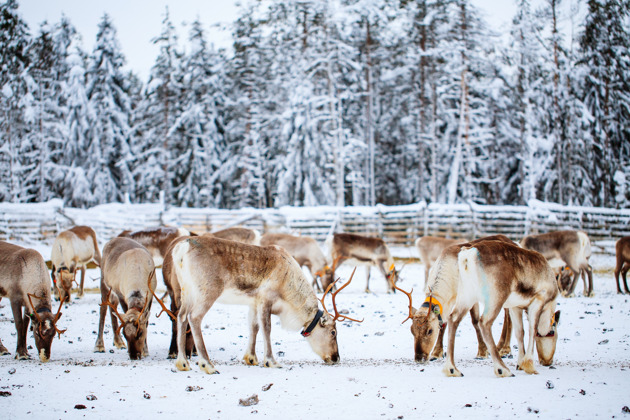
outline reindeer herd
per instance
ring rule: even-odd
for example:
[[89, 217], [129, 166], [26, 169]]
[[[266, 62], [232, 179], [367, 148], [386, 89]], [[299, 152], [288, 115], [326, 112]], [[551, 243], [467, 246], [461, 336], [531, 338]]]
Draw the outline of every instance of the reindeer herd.
[[[558, 295], [573, 296], [579, 277], [584, 281], [584, 296], [593, 296], [590, 240], [584, 232], [560, 231], [524, 237], [519, 245], [503, 235], [490, 236], [468, 242], [432, 237], [418, 238], [416, 246], [426, 267], [423, 302], [417, 309], [413, 307], [412, 294], [399, 286], [400, 273], [385, 242], [381, 239], [346, 233], [333, 234], [326, 242], [329, 259], [313, 238], [275, 233], [259, 234], [255, 229], [235, 228], [198, 235], [181, 228], [164, 227], [134, 232], [126, 231], [106, 243], [101, 256], [94, 231], [88, 226], [77, 226], [59, 234], [52, 245], [50, 276], [43, 258], [37, 251], [0, 241], [0, 298], [9, 298], [17, 332], [16, 359], [29, 359], [26, 342], [29, 322], [41, 362], [49, 361], [54, 337], [66, 331], [58, 328], [62, 306], [71, 299], [71, 288], [80, 269], [81, 277], [77, 297], [82, 297], [86, 265], [92, 261], [101, 269], [99, 326], [94, 352], [105, 352], [103, 334], [106, 315], [110, 312], [114, 347], [128, 349], [130, 359], [141, 359], [149, 354], [147, 339], [151, 305], [154, 299], [172, 320], [172, 336], [168, 356], [180, 371], [190, 370], [190, 357], [197, 353], [199, 370], [209, 374], [217, 372], [207, 351], [201, 329], [202, 320], [215, 302], [249, 306], [249, 340], [243, 359], [246, 365], [259, 365], [255, 340], [261, 328], [264, 342], [263, 367], [279, 367], [271, 346], [271, 315], [277, 315], [284, 329], [300, 331], [315, 353], [328, 365], [340, 361], [336, 321], [362, 321], [340, 314], [335, 298], [353, 279], [356, 269], [342, 286], [337, 287], [336, 270], [343, 262], [368, 265], [365, 291], [369, 292], [370, 267], [376, 266], [385, 279], [388, 292], [402, 291], [409, 298], [409, 314], [403, 323], [410, 319], [415, 360], [420, 363], [444, 357], [443, 344], [444, 334], [448, 337], [444, 373], [448, 376], [464, 376], [455, 365], [454, 352], [457, 327], [468, 312], [478, 337], [478, 358], [492, 357], [495, 376], [514, 376], [501, 357], [511, 353], [510, 340], [513, 329], [518, 345], [517, 369], [534, 375], [534, 347], [541, 365], [553, 364], [560, 311], [555, 310]], [[615, 272], [618, 293], [622, 293], [619, 275], [628, 294], [626, 275], [630, 267], [630, 237], [624, 237], [616, 243], [617, 262]], [[156, 268], [160, 266], [170, 302], [170, 310], [155, 292], [157, 288]], [[503, 329], [498, 345], [492, 338], [491, 326], [504, 309]], [[527, 347], [524, 342], [523, 312], [529, 321]], [[331, 294], [333, 314], [328, 312], [324, 301]], [[53, 294], [59, 301], [59, 309], [53, 313]], [[0, 340], [0, 355], [10, 354]], [[313, 279], [307, 277], [301, 267], [307, 267]]]

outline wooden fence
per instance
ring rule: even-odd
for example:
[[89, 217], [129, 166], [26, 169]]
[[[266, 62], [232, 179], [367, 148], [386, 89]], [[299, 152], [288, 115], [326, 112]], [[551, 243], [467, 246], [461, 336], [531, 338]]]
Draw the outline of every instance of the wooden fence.
[[32, 243], [41, 242], [51, 245], [58, 232], [76, 224], [85, 224], [94, 228], [100, 241], [104, 242], [126, 229], [135, 230], [163, 225], [182, 226], [196, 232], [209, 232], [237, 225], [258, 229], [262, 232], [286, 232], [311, 236], [322, 242], [331, 232], [349, 232], [382, 237], [390, 245], [411, 246], [417, 237], [426, 235], [468, 239], [493, 234], [504, 234], [514, 240], [520, 240], [524, 235], [566, 229], [584, 230], [593, 241], [602, 240], [614, 241], [623, 236], [630, 236], [630, 209], [621, 210], [589, 207], [571, 207], [533, 201], [527, 206], [488, 206], [472, 204], [445, 205], [421, 203], [403, 206], [347, 207], [285, 207], [278, 209], [259, 209], [247, 208], [236, 210], [165, 207], [158, 204], [109, 204], [86, 209], [65, 208], [59, 199], [45, 203], [35, 204], [18, 204], [0, 203], [0, 240]]

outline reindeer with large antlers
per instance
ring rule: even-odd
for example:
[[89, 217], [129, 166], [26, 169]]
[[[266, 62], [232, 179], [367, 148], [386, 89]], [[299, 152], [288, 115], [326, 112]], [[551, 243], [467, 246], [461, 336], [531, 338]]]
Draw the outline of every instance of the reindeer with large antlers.
[[177, 315], [177, 337], [178, 355], [175, 366], [180, 370], [190, 370], [190, 365], [186, 357], [186, 330], [189, 323], [200, 358], [198, 364], [201, 370], [209, 374], [217, 372], [208, 355], [201, 331], [201, 321], [215, 302], [249, 305], [250, 337], [248, 347], [243, 359], [247, 365], [258, 365], [258, 360], [255, 351], [256, 335], [262, 326], [265, 348], [263, 366], [268, 367], [280, 367], [273, 355], [270, 336], [272, 314], [279, 316], [282, 326], [289, 329], [300, 329], [315, 352], [327, 363], [337, 363], [339, 359], [335, 318], [319, 309], [319, 302], [309, 282], [294, 258], [283, 249], [276, 246], [260, 247], [209, 237], [201, 236], [182, 240], [173, 247], [172, 261], [177, 281], [172, 283], [176, 298], [180, 303]]
[[[148, 250], [132, 239], [117, 237], [108, 242], [103, 251], [103, 258], [101, 268], [101, 292], [102, 302], [100, 306], [99, 329], [94, 352], [104, 352], [103, 332], [106, 313], [109, 306], [114, 337], [114, 345], [118, 348], [126, 348], [120, 336], [121, 328], [126, 341], [130, 359], [135, 360], [148, 356], [147, 337], [147, 330], [151, 304], [154, 292], [157, 284], [154, 265], [152, 257]], [[117, 310], [119, 302], [124, 312], [122, 316]]]
[[101, 256], [96, 238], [96, 235], [93, 229], [87, 226], [75, 226], [73, 228], [60, 232], [53, 243], [51, 255], [52, 271], [52, 278], [56, 293], [62, 300], [66, 297], [70, 302], [72, 285], [76, 278], [77, 271], [81, 270], [81, 277], [77, 297], [80, 298], [84, 295], [84, 283], [86, 267], [89, 262], [93, 262], [100, 266]]
[[[58, 329], [56, 324], [61, 315], [61, 308], [65, 299], [61, 300], [59, 308], [56, 314], [52, 314], [51, 295], [51, 282], [46, 265], [41, 255], [36, 251], [0, 241], [0, 298], [5, 297], [10, 300], [17, 334], [17, 342], [16, 359], [29, 359], [26, 342], [29, 320], [33, 323], [33, 333], [37, 350], [41, 361], [46, 362], [50, 359], [52, 342], [55, 335], [65, 332]], [[10, 354], [0, 340], [0, 355]]]

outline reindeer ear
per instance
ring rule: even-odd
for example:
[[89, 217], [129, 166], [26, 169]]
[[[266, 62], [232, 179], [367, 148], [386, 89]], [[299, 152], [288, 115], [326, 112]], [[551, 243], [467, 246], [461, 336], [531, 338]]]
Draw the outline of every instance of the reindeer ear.
[[327, 323], [327, 318], [326, 316], [322, 316], [319, 321], [319, 324], [323, 327], [325, 327]]
[[556, 310], [554, 317], [555, 315], [555, 321], [556, 325], [558, 325], [560, 320], [560, 310], [558, 310], [557, 312]]

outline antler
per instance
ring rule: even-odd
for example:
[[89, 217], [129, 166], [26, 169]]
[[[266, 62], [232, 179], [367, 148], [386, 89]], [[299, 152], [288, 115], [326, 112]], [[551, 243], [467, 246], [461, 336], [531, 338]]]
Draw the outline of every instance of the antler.
[[[333, 307], [335, 314], [333, 320], [341, 319], [341, 321], [349, 320], [361, 323], [364, 320], [360, 320], [355, 319], [342, 315], [337, 311], [336, 302], [336, 295], [342, 290], [349, 285], [356, 271], [356, 267], [355, 267], [347, 283], [346, 283], [335, 292], [331, 294], [332, 298]], [[334, 282], [329, 285], [324, 294], [320, 300], [325, 311], [331, 316], [333, 316], [327, 310], [324, 301], [326, 294], [331, 290], [334, 285], [340, 278], [337, 278]]]
[[56, 325], [56, 323], [62, 314], [61, 309], [65, 301], [65, 300], [69, 298], [67, 294], [66, 296], [65, 296], [61, 299], [58, 311], [53, 320], [53, 325], [57, 333], [59, 339], [61, 334], [66, 332], [67, 328], [63, 330], [59, 330]]
[[42, 298], [30, 293], [27, 294], [27, 295], [33, 311], [33, 313], [36, 318], [40, 324], [41, 326], [41, 319], [38, 314], [33, 303], [31, 299], [31, 297], [33, 297], [37, 299], [42, 299]]
[[395, 289], [400, 291], [407, 295], [409, 299], [409, 313], [408, 317], [400, 324], [404, 324], [408, 319], [413, 319], [413, 314], [414, 316], [412, 304], [412, 299], [413, 287], [410, 292], [406, 292], [406, 291], [396, 286], [394, 282], [392, 282], [392, 285]]
[[110, 311], [115, 314], [118, 319], [120, 320], [121, 324], [118, 328], [115, 333], [117, 335], [119, 334], [121, 329], [124, 327], [125, 323], [122, 317], [118, 312], [116, 308], [109, 300], [111, 293], [112, 290], [111, 287], [106, 297], [105, 301], [98, 305], [101, 306], [105, 305], [110, 307]]
[[167, 309], [162, 300], [156, 295], [154, 290], [151, 288], [151, 284], [150, 283], [151, 277], [149, 277], [148, 286], [150, 291], [162, 308], [162, 310], [155, 316], [159, 318], [162, 313], [166, 312], [169, 317], [174, 320], [176, 320], [176, 316], [171, 311]]

